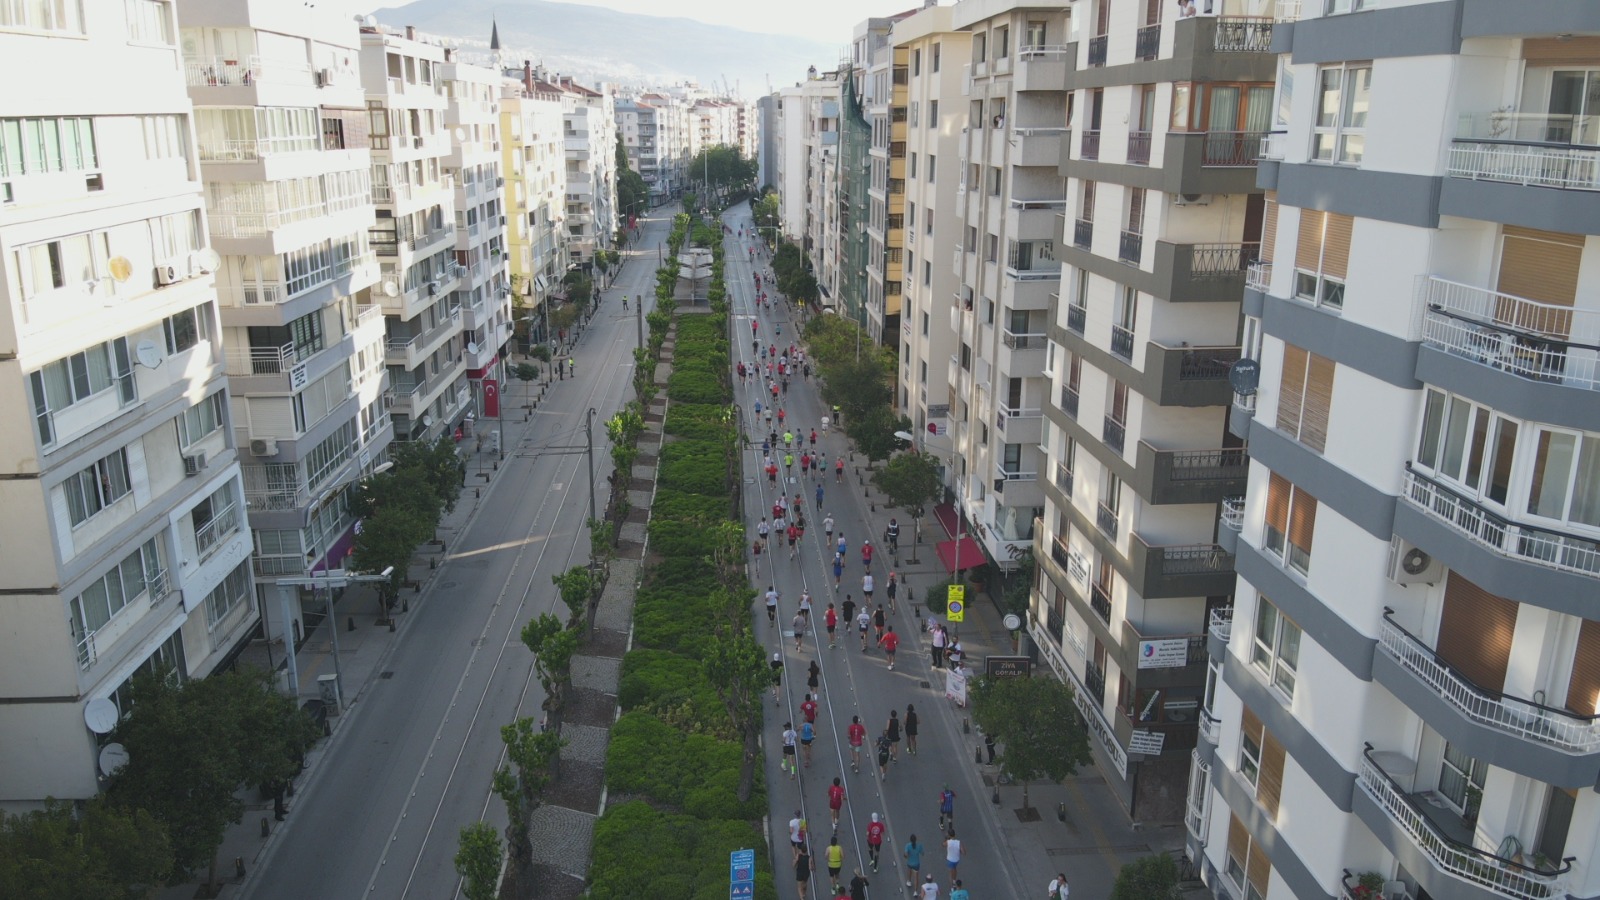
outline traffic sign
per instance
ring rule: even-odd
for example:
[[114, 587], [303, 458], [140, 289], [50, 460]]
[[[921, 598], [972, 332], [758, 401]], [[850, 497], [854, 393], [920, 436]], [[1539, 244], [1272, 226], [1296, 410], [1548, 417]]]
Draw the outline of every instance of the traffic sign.
[[950, 585], [947, 590], [947, 598], [946, 619], [951, 622], [964, 622], [965, 605], [964, 601], [965, 585]]
[[730, 900], [754, 900], [753, 884], [755, 864], [755, 855], [753, 849], [741, 849], [730, 852]]

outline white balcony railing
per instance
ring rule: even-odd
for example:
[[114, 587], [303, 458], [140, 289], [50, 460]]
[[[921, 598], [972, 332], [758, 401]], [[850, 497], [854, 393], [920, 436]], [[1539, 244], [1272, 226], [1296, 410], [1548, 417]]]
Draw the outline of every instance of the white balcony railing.
[[1209, 618], [1208, 631], [1226, 644], [1231, 638], [1231, 627], [1233, 615], [1233, 606], [1212, 608]]
[[1235, 532], [1241, 532], [1244, 518], [1244, 497], [1229, 497], [1223, 499], [1221, 520], [1226, 527]]
[[240, 525], [237, 504], [230, 504], [215, 514], [213, 518], [195, 531], [195, 538], [197, 551], [203, 558], [226, 538], [236, 532]]
[[1272, 261], [1257, 261], [1249, 264], [1246, 271], [1245, 283], [1248, 288], [1263, 293], [1269, 292], [1272, 273]]
[[[152, 605], [156, 604], [169, 594], [171, 587], [166, 570], [162, 569], [146, 574], [143, 589], [134, 595], [136, 599], [139, 595], [148, 596]], [[97, 631], [87, 631], [80, 635], [76, 643], [77, 657], [80, 670], [88, 671], [98, 660]], [[128, 590], [132, 590], [132, 586], [124, 586]]]
[[1418, 639], [1385, 615], [1381, 625], [1379, 646], [1391, 657], [1469, 719], [1522, 740], [1549, 746], [1567, 753], [1588, 754], [1600, 751], [1600, 717], [1580, 716], [1569, 711], [1550, 708], [1534, 702], [1487, 691], [1470, 682]]
[[1600, 540], [1578, 536], [1507, 519], [1485, 508], [1476, 502], [1409, 468], [1404, 483], [1403, 498], [1446, 526], [1477, 544], [1504, 556], [1551, 568], [1586, 575], [1600, 575]]
[[1301, 0], [1277, 0], [1274, 19], [1278, 22], [1295, 22], [1299, 20], [1301, 11]]
[[1544, 303], [1467, 284], [1427, 276], [1418, 285], [1423, 310], [1421, 339], [1430, 345], [1534, 381], [1600, 389], [1600, 311]]
[[1274, 161], [1280, 161], [1284, 159], [1287, 146], [1287, 133], [1280, 131], [1266, 132], [1260, 140], [1259, 149], [1259, 158]]
[[1209, 782], [1210, 767], [1201, 757], [1197, 749], [1192, 754], [1190, 779], [1191, 783], [1186, 802], [1185, 824], [1190, 834], [1203, 846], [1208, 840], [1208, 816], [1205, 807], [1211, 791], [1207, 788], [1199, 792], [1200, 801], [1197, 806], [1195, 784], [1204, 784]]
[[1221, 730], [1221, 722], [1211, 714], [1210, 710], [1202, 708], [1200, 712], [1200, 719], [1198, 728], [1200, 738], [1215, 747], [1220, 744]]
[[230, 376], [255, 376], [284, 374], [311, 355], [311, 351], [300, 352], [291, 342], [280, 347], [259, 348], [244, 346], [225, 348], [226, 370]]
[[1563, 189], [1600, 190], [1600, 117], [1498, 111], [1484, 114], [1462, 116], [1450, 153], [1451, 176]]

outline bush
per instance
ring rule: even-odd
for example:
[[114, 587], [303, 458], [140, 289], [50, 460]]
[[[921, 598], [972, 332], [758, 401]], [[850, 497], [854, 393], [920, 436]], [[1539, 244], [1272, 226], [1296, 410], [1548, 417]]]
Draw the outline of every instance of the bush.
[[699, 494], [726, 498], [728, 494], [727, 480], [728, 462], [721, 448], [698, 441], [679, 441], [664, 446], [659, 459], [658, 484], [663, 487]]
[[727, 854], [738, 849], [755, 848], [757, 862], [756, 896], [776, 897], [771, 861], [761, 833], [749, 822], [724, 820], [701, 821], [690, 816], [661, 811], [639, 801], [610, 807], [596, 824], [589, 897], [600, 900], [721, 900], [727, 896]]
[[664, 432], [681, 438], [712, 442], [720, 440], [731, 426], [729, 407], [723, 405], [676, 402], [668, 407], [664, 427]]
[[697, 732], [715, 735], [723, 739], [731, 739], [731, 730], [725, 709], [715, 691], [705, 678], [703, 668], [698, 659], [651, 649], [631, 651], [624, 659], [617, 701], [624, 711], [641, 711], [685, 725]]
[[1163, 853], [1139, 858], [1121, 868], [1111, 894], [1111, 900], [1167, 900], [1178, 896], [1179, 870], [1171, 856]]
[[688, 733], [643, 711], [625, 714], [613, 727], [611, 742], [607, 750], [606, 779], [608, 790], [617, 793], [643, 795], [659, 806], [674, 808], [701, 819], [759, 819], [765, 807], [764, 794], [758, 803], [755, 791], [750, 802], [739, 804], [734, 798], [742, 750], [738, 744], [709, 734]]

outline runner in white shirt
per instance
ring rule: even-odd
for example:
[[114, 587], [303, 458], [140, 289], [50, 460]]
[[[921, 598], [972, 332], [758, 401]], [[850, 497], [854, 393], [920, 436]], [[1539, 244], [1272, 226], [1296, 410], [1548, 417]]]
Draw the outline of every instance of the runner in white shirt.
[[930, 873], [925, 876], [925, 880], [920, 886], [920, 893], [922, 900], [938, 900], [940, 890], [939, 886], [934, 880], [934, 875]]

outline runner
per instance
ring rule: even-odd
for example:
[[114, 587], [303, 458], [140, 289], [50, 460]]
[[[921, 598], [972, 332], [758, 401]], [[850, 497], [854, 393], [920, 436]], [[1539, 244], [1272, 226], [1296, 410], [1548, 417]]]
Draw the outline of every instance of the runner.
[[[819, 682], [821, 671], [818, 660], [814, 659], [809, 663], [807, 687], [811, 690], [809, 696], [812, 698], [820, 697], [819, 688]], [[806, 720], [814, 722], [815, 718], [814, 711]]]
[[783, 664], [780, 652], [774, 652], [770, 665], [772, 681], [772, 688], [775, 705], [779, 705], [779, 695], [783, 668]]
[[840, 777], [835, 777], [828, 791], [829, 804], [833, 827], [837, 829], [840, 814], [844, 800], [846, 796], [846, 792]]
[[862, 588], [864, 595], [864, 602], [871, 603], [874, 590], [874, 582], [872, 574], [869, 572], [862, 576]]
[[886, 780], [891, 756], [891, 745], [886, 731], [881, 733], [876, 745], [877, 753], [877, 760], [880, 772], [880, 780]]
[[812, 746], [815, 736], [815, 725], [810, 721], [806, 721], [802, 723], [800, 731], [800, 738], [803, 749], [804, 761], [804, 766], [809, 768], [811, 764]]
[[878, 813], [874, 812], [870, 818], [870, 822], [867, 828], [867, 844], [869, 857], [872, 870], [876, 872], [878, 868], [881, 849], [885, 830], [885, 826]]
[[875, 636], [878, 643], [882, 643], [887, 621], [884, 611], [883, 606], [879, 604], [873, 614], [873, 622], [875, 629]]
[[838, 619], [835, 605], [831, 602], [829, 602], [825, 611], [825, 625], [828, 635], [828, 646], [830, 650], [836, 648], [836, 628]]
[[[775, 626], [775, 621], [778, 607], [779, 593], [770, 585], [766, 595], [766, 608], [769, 621], [769, 625]], [[763, 533], [763, 540], [765, 536]]]
[[[824, 487], [820, 482], [816, 484], [814, 495], [816, 507], [820, 510], [824, 501]], [[815, 459], [803, 457], [806, 469], [813, 469], [815, 465]]]
[[[783, 757], [780, 765], [793, 781], [797, 776], [796, 753], [796, 743], [799, 734], [793, 728], [792, 723], [786, 722], [782, 734]], [[791, 832], [795, 826], [791, 821]], [[799, 816], [798, 810], [795, 816]]]
[[954, 803], [956, 795], [946, 783], [939, 794], [939, 823], [942, 830], [947, 829], [953, 832], [954, 822]]
[[872, 616], [864, 605], [857, 616], [857, 624], [860, 640], [860, 648], [863, 653], [868, 652], [868, 628], [872, 621]]
[[804, 722], [816, 723], [815, 722], [819, 707], [815, 700], [815, 695], [811, 693], [807, 693], [800, 707]]
[[870, 569], [874, 549], [869, 540], [864, 540], [861, 548], [862, 563], [864, 568]]
[[899, 638], [895, 633], [892, 625], [888, 625], [887, 632], [879, 636], [878, 643], [884, 647], [889, 670], [894, 671], [896, 654]]
[[853, 715], [851, 722], [847, 729], [848, 742], [851, 748], [851, 763], [853, 772], [859, 773], [859, 758], [866, 731], [864, 726], [860, 723], [859, 716]]
[[791, 560], [796, 559], [798, 550], [797, 543], [799, 536], [799, 530], [796, 525], [790, 524], [786, 530], [786, 534]]
[[[843, 865], [843, 850], [840, 844], [837, 831], [832, 836], [825, 855], [830, 882], [836, 882]], [[837, 810], [835, 810], [834, 824], [837, 828]]]
[[855, 609], [856, 605], [851, 594], [847, 594], [846, 598], [841, 605], [842, 619], [846, 631], [854, 624], [855, 617]]
[[799, 652], [803, 650], [803, 640], [806, 628], [806, 618], [804, 615], [797, 613], [792, 621], [792, 625], [794, 634], [796, 651]]
[[922, 853], [924, 849], [914, 832], [902, 850], [906, 861], [908, 879], [905, 884], [908, 888], [913, 886], [920, 871]]
[[835, 467], [836, 483], [842, 483], [842, 478], [845, 464], [843, 458], [836, 459]]
[[898, 581], [896, 572], [891, 571], [886, 587], [886, 593], [888, 601], [888, 609], [891, 614], [895, 612], [895, 602], [897, 595]]
[[948, 832], [948, 837], [946, 841], [946, 863], [953, 883], [957, 885], [958, 867], [962, 857], [962, 847], [961, 842], [957, 837], [953, 826]]
[[904, 721], [905, 735], [909, 754], [917, 755], [917, 739], [919, 724], [919, 719], [913, 704], [908, 704]]
[[828, 541], [832, 543], [835, 523], [833, 515], [829, 514], [824, 518], [823, 525], [825, 535]]
[[933, 873], [928, 873], [920, 888], [920, 894], [921, 900], [938, 900], [940, 887], [935, 881]]
[[835, 583], [834, 587], [836, 591], [839, 589], [843, 571], [843, 560], [842, 555], [836, 554], [833, 563], [832, 570]]

